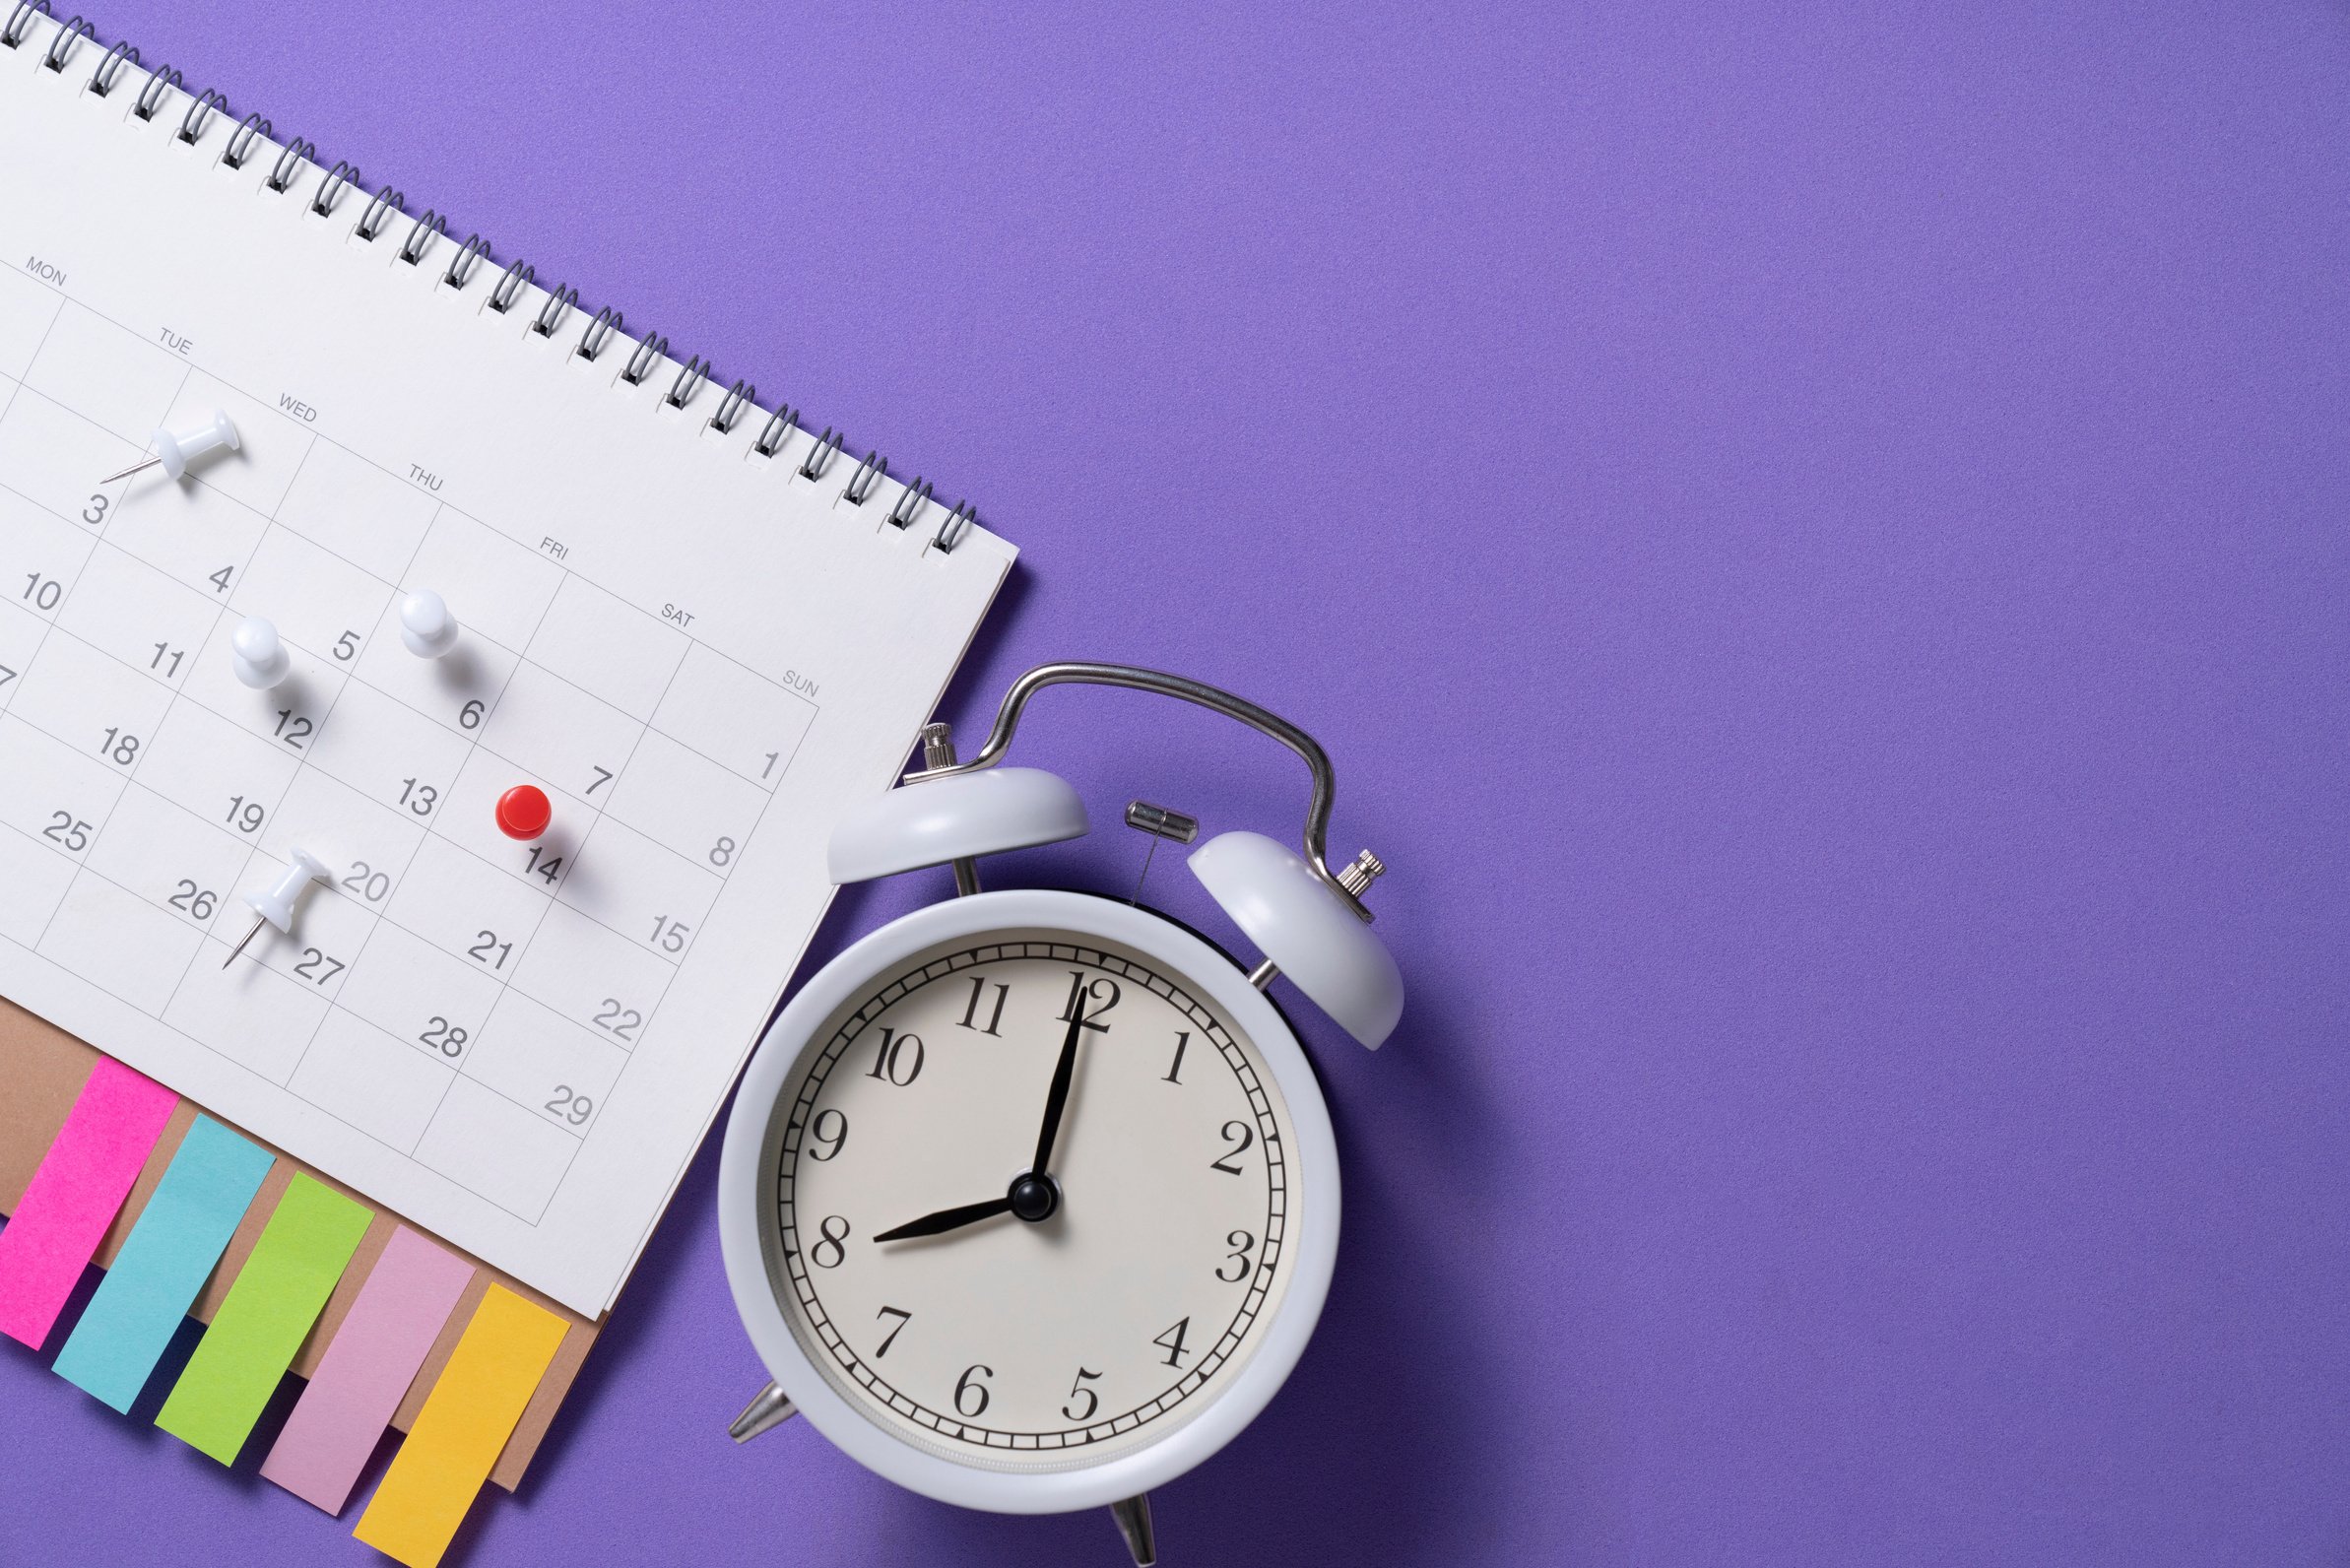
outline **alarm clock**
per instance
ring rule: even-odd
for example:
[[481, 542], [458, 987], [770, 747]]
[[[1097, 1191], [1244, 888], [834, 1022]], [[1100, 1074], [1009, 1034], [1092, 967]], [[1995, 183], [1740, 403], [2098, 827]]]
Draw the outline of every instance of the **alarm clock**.
[[[773, 1379], [730, 1428], [739, 1443], [803, 1413], [829, 1441], [881, 1476], [944, 1502], [1010, 1514], [1110, 1507], [1137, 1564], [1156, 1561], [1147, 1493], [1211, 1456], [1262, 1410], [1294, 1367], [1323, 1309], [1338, 1243], [1341, 1191], [1331, 1120], [1307, 1055], [1266, 988], [1280, 973], [1365, 1047], [1381, 1044], [1400, 1018], [1403, 985], [1361, 898], [1383, 867], [1368, 851], [1334, 875], [1324, 850], [1336, 780], [1324, 750], [1298, 727], [1222, 689], [1157, 671], [1066, 662], [1029, 670], [1007, 692], [982, 751], [959, 763], [945, 725], [924, 731], [923, 768], [836, 825], [828, 849], [835, 884], [950, 864], [958, 895], [897, 919], [858, 941], [813, 976], [763, 1035], [727, 1124], [720, 1176], [720, 1228], [729, 1282], [751, 1340]], [[1254, 831], [1225, 831], [1193, 850], [1188, 867], [1264, 958], [1248, 970], [1206, 937], [1137, 902], [1065, 889], [980, 890], [977, 857], [1084, 835], [1089, 817], [1075, 789], [1051, 772], [1000, 765], [1031, 697], [1064, 683], [1153, 691], [1227, 715], [1288, 746], [1313, 775], [1301, 853]], [[1137, 801], [1127, 819], [1159, 837], [1192, 843], [1197, 822]]]

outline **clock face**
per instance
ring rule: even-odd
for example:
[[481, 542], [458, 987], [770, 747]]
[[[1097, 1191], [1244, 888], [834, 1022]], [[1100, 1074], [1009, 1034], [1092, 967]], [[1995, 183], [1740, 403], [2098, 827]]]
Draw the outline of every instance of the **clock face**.
[[[1164, 1438], [1215, 1403], [1269, 1332], [1289, 1280], [1284, 1252], [1315, 1194], [1302, 1190], [1289, 1108], [1257, 1047], [1201, 987], [1135, 948], [1075, 932], [1024, 929], [955, 939], [891, 965], [856, 989], [815, 1034], [788, 1075], [767, 1144], [772, 1222], [762, 1225], [770, 1281], [800, 1348], [854, 1409], [912, 1445], [973, 1467], [1016, 1471], [1077, 1469]], [[1065, 1050], [1072, 1066], [1042, 1183], [1030, 1178]]]

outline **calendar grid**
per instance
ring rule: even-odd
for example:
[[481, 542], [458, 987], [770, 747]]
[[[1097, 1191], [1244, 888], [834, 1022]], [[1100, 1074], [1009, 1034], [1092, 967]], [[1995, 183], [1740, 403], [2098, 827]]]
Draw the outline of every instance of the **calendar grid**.
[[[684, 628], [652, 617], [649, 612], [608, 595], [607, 601], [624, 606], [632, 614], [659, 627], [664, 636], [675, 641], [679, 651], [643, 718], [631, 718], [631, 739], [617, 765], [588, 789], [609, 786], [617, 791], [642, 751], [650, 735], [659, 735], [664, 743], [723, 774], [743, 779], [757, 792], [755, 806], [748, 821], [738, 826], [739, 838], [732, 834], [722, 835], [720, 843], [730, 850], [724, 863], [704, 866], [694, 863], [672, 844], [639, 833], [634, 835], [655, 854], [694, 871], [693, 882], [706, 882], [714, 888], [706, 903], [688, 906], [713, 909], [739, 858], [740, 850], [764, 822], [767, 806], [773, 802], [776, 784], [788, 772], [813, 722], [816, 705], [803, 693], [792, 690], [712, 648], [709, 654], [751, 676], [809, 712], [779, 756], [771, 756], [767, 768], [773, 777], [755, 779], [659, 723], [670, 694], [695, 649], [707, 646]], [[490, 631], [468, 625], [467, 634], [507, 659], [506, 668], [481, 706], [481, 720], [458, 737], [463, 746], [444, 765], [445, 776], [451, 783], [464, 776], [468, 765], [477, 757], [489, 758], [524, 774], [537, 772], [489, 743], [490, 723], [502, 706], [519, 672], [528, 667], [586, 700], [602, 703], [605, 699], [564, 672], [533, 659], [537, 644], [566, 581], [588, 581], [559, 560], [550, 562], [556, 571], [555, 586], [540, 607], [530, 632], [519, 648], [510, 648]], [[289, 532], [282, 512], [316, 450], [324, 443], [393, 479], [390, 471], [321, 435], [297, 425], [294, 428], [305, 438], [276, 501], [265, 511], [255, 511], [242, 497], [222, 492], [196, 475], [181, 483], [188, 490], [212, 493], [215, 503], [255, 517], [260, 526], [251, 533], [251, 545], [230, 559], [231, 570], [220, 590], [227, 596], [213, 611], [201, 641], [192, 651], [199, 653], [218, 640], [221, 624], [230, 618], [235, 603], [273, 538]], [[293, 748], [292, 766], [280, 784], [266, 795], [267, 813], [250, 837], [230, 823], [207, 823], [216, 830], [211, 836], [224, 839], [247, 850], [248, 877], [260, 858], [257, 839], [267, 822], [274, 820], [298, 788], [305, 773], [317, 771], [312, 750], [325, 740], [329, 724], [355, 682], [367, 686], [377, 696], [445, 731], [446, 721], [425, 710], [406, 692], [384, 687], [363, 676], [358, 650], [346, 656], [337, 651], [332, 657], [350, 667], [337, 672], [338, 683], [316, 717], [306, 745]], [[53, 632], [61, 632], [88, 651], [148, 678], [148, 683], [165, 687], [164, 708], [153, 720], [154, 733], [162, 733], [171, 714], [183, 704], [251, 734], [250, 728], [193, 687], [192, 672], [177, 672], [171, 677], [158, 677], [153, 669], [138, 672], [113, 650], [101, 646], [57, 623], [75, 597], [69, 591], [45, 618], [33, 658], [28, 661], [28, 675], [37, 666]], [[528, 954], [557, 903], [562, 901], [560, 892], [588, 854], [606, 820], [609, 809], [586, 799], [584, 794], [570, 796], [584, 815], [585, 827], [566, 855], [563, 871], [547, 888], [532, 888], [538, 903], [528, 929], [509, 948], [515, 953]], [[478, 1068], [480, 1049], [497, 1050], [499, 1042], [494, 1036], [479, 1046], [471, 1042], [456, 1062], [439, 1064], [445, 1069], [430, 1110], [423, 1117], [422, 1130], [404, 1146], [396, 1142], [385, 1144], [415, 1158], [460, 1078], [524, 1112], [539, 1115], [533, 1107], [495, 1082], [485, 1079]], [[394, 890], [408, 882], [428, 840], [453, 848], [464, 861], [501, 877], [511, 875], [444, 825], [450, 802], [442, 799], [423, 822], [402, 863], [399, 879], [391, 884]], [[33, 947], [38, 950], [84, 873], [130, 896], [147, 902], [161, 895], [143, 892], [91, 868], [85, 863], [120, 811], [124, 796], [117, 792], [114, 802], [92, 831], [91, 840], [78, 855], [52, 849], [71, 863], [72, 871]], [[281, 1087], [291, 1087], [310, 1059], [333, 1020], [340, 1015], [375, 1030], [381, 1025], [344, 1005], [339, 984], [334, 994], [323, 996], [323, 1006], [281, 1078], [262, 1075]], [[340, 978], [366, 958], [380, 926], [389, 925], [433, 950], [446, 950], [440, 943], [396, 916], [392, 909], [367, 909], [364, 900], [349, 899], [355, 910], [366, 918], [349, 963], [334, 972]], [[301, 532], [290, 535], [302, 547], [319, 551], [380, 588], [382, 600], [368, 641], [380, 640], [388, 614], [396, 605], [401, 585], [384, 578], [370, 566]], [[408, 553], [404, 578], [412, 576], [436, 534], [444, 525], [462, 518], [465, 526], [478, 529], [485, 526], [435, 498]], [[674, 976], [684, 957], [619, 929], [600, 913], [565, 902], [568, 913], [617, 938], [630, 942], [660, 964], [662, 972]], [[540, 1215], [568, 1173], [592, 1127], [592, 1115], [587, 1125], [569, 1125], [552, 1102], [539, 1120], [564, 1134], [569, 1146], [548, 1195], [536, 1208]], [[90, 560], [100, 551], [119, 553], [127, 559], [147, 564], [140, 555], [112, 537], [123, 510], [119, 504], [105, 508], [106, 515], [82, 536], [91, 542], [78, 576], [88, 573]], [[217, 930], [218, 911], [213, 919], [198, 926], [198, 941], [163, 1006], [165, 1013], [177, 1004], [197, 970], [197, 958], [216, 946], [228, 946]], [[513, 994], [513, 984], [524, 963], [518, 957], [510, 965], [501, 958], [498, 972], [492, 975], [493, 991], [479, 1016], [493, 1017], [504, 999]], [[598, 1099], [607, 1101], [618, 1088], [637, 1054], [628, 1048], [628, 1039], [617, 1038], [609, 1043], [619, 1052], [619, 1060]], [[151, 750], [123, 767], [119, 775], [123, 789], [155, 793], [141, 773]], [[163, 407], [170, 408], [183, 396], [200, 367], [191, 362], [180, 366], [179, 378]], [[70, 749], [75, 744], [49, 724], [25, 715], [17, 715], [28, 727]], [[329, 656], [293, 636], [281, 638], [291, 650], [317, 658], [324, 668], [333, 669]], [[635, 1030], [650, 1022], [669, 987], [663, 980], [645, 1000], [649, 1005]], [[75, 519], [33, 495], [21, 496], [72, 528]], [[106, 428], [70, 405], [57, 404], [63, 412], [100, 431]], [[49, 331], [80, 302], [65, 299], [52, 314]], [[0, 409], [0, 422], [5, 422], [22, 382]], [[141, 1009], [159, 1021], [193, 1040], [155, 1011]], [[155, 797], [175, 810], [187, 811], [166, 794]], [[336, 898], [347, 897], [342, 888], [330, 886], [323, 895]], [[90, 312], [118, 330], [128, 331], [99, 312]], [[49, 332], [45, 331], [32, 362], [38, 363], [39, 348], [45, 348]], [[499, 1205], [518, 1217], [526, 1217], [512, 1205]], [[333, 1116], [334, 1112], [312, 1100], [313, 1107]], [[334, 777], [335, 784], [349, 789], [348, 781]], [[387, 1142], [372, 1132], [368, 1136], [381, 1144]], [[388, 810], [387, 803], [377, 798], [375, 807]], [[19, 835], [39, 843], [20, 827]], [[656, 939], [662, 934], [662, 924], [655, 923]], [[286, 415], [278, 414], [281, 423], [292, 424]], [[316, 948], [303, 948], [304, 954], [324, 951]], [[219, 1054], [208, 1042], [194, 1041]], [[706, 914], [693, 917], [696, 924], [707, 918]], [[254, 799], [254, 791], [247, 790], [244, 798]], [[394, 901], [387, 892], [386, 904]], [[228, 584], [239, 585], [233, 592]]]
[[[194, 176], [170, 123], [87, 126], [55, 86], [0, 92], [0, 133], [29, 150], [0, 214], [17, 261], [0, 263], [0, 991], [424, 1226], [589, 1315], [612, 1301], [828, 900], [821, 831], [889, 777], [1012, 565], [1012, 552], [957, 508], [938, 549], [944, 505], [902, 530], [903, 484], [881, 477], [873, 507], [842, 500], [845, 473], [798, 474], [815, 435], [792, 431], [779, 458], [751, 453], [753, 430], [711, 423], [697, 382], [638, 386], [527, 329], [544, 291], [463, 286], [350, 237], [351, 211], [270, 200], [257, 168]], [[300, 893], [290, 931], [246, 934], [246, 898], [278, 879], [294, 845], [317, 852], [332, 872]], [[421, 657], [402, 648], [401, 606], [426, 588], [443, 595], [460, 628], [453, 644]], [[236, 679], [233, 632], [266, 617], [288, 667], [264, 686]], [[96, 484], [163, 447], [150, 432], [213, 430], [219, 410], [236, 444]], [[539, 786], [555, 804], [548, 829], [518, 844], [492, 817], [516, 784]]]
[[[203, 370], [206, 376], [309, 436], [313, 442], [333, 446], [344, 455], [375, 471], [396, 484], [411, 487], [412, 482], [390, 469], [333, 437], [320, 434], [296, 424], [281, 411], [270, 408], [266, 401], [210, 370]], [[639, 615], [655, 621], [680, 637], [696, 646], [705, 648], [783, 694], [814, 709], [821, 706], [805, 694], [788, 687], [703, 641], [686, 628], [663, 621], [615, 593], [615, 598]], [[143, 343], [144, 339], [137, 331], [82, 300], [72, 297], [45, 281], [33, 279], [43, 291], [56, 296], [62, 302], [57, 316], [62, 317], [65, 304], [74, 307]], [[567, 577], [574, 577], [606, 593], [613, 591], [561, 560], [549, 557], [545, 562]], [[435, 508], [435, 521], [440, 510], [456, 511], [432, 496]], [[205, 484], [200, 475], [190, 475], [184, 483], [201, 487]], [[378, 575], [358, 562], [346, 562], [371, 575]], [[186, 366], [191, 374], [203, 367], [190, 360]], [[411, 553], [408, 570], [413, 571], [418, 553]], [[0, 418], [4, 418], [8, 409], [0, 406]], [[317, 548], [326, 549], [313, 541], [305, 541]], [[424, 537], [430, 537], [428, 528]], [[18, 378], [20, 386], [24, 378]]]
[[[35, 945], [37, 947], [39, 941], [45, 941], [50, 927], [54, 925], [57, 914], [63, 910], [67, 902], [71, 897], [74, 885], [78, 882], [85, 867], [81, 862], [77, 861], [73, 872], [59, 900]], [[58, 629], [52, 616], [33, 659], [28, 661], [28, 676], [40, 665], [40, 653], [46, 650], [50, 636]], [[187, 379], [192, 372], [192, 366], [183, 371], [179, 384], [173, 391], [173, 401], [184, 390]], [[66, 305], [72, 304], [70, 300], [62, 305], [53, 319], [49, 331], [53, 332], [56, 322], [63, 319], [66, 312]], [[37, 348], [28, 364], [28, 374], [32, 368], [39, 363], [41, 351]], [[91, 554], [95, 555], [98, 542], [102, 542], [103, 526], [102, 520], [98, 526], [99, 532], [93, 544]], [[135, 773], [136, 767], [135, 760], [131, 767], [125, 770], [126, 780]], [[8, 412], [13, 412], [16, 400], [15, 394], [11, 396]], [[96, 833], [102, 834], [104, 824], [102, 820], [95, 828]], [[29, 727], [39, 728], [20, 715], [20, 722], [26, 722]], [[48, 332], [43, 333], [42, 348], [46, 347]], [[89, 556], [87, 554], [83, 558], [84, 567], [87, 567]], [[61, 744], [72, 744], [52, 735], [52, 739], [58, 739]], [[6, 413], [0, 413], [0, 423], [6, 420]], [[62, 614], [63, 604], [62, 598], [57, 611]], [[110, 818], [112, 815], [112, 807], [105, 816]], [[19, 391], [23, 391], [23, 381], [19, 382]], [[116, 799], [117, 808], [120, 800], [119, 794]], [[77, 571], [77, 584], [81, 575]], [[69, 593], [63, 598], [71, 598]], [[127, 489], [127, 480], [123, 484]], [[166, 704], [166, 715], [169, 710]], [[42, 733], [50, 733], [43, 729]]]

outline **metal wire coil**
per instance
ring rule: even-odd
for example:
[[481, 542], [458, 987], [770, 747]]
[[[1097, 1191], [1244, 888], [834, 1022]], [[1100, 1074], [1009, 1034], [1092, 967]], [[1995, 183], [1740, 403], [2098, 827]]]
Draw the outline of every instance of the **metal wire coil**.
[[394, 213], [404, 212], [405, 206], [404, 192], [387, 186], [377, 192], [363, 213], [354, 231], [361, 239], [371, 242]]
[[192, 145], [200, 138], [216, 111], [226, 110], [228, 106], [226, 96], [217, 90], [208, 88], [197, 97], [184, 114], [176, 136], [179, 141]]
[[268, 139], [272, 135], [273, 127], [269, 119], [256, 112], [246, 115], [231, 134], [220, 161], [230, 169], [240, 169], [256, 141]]
[[843, 448], [843, 437], [827, 425], [815, 447], [798, 468], [799, 477], [813, 481], [818, 480], [833, 457]]
[[887, 459], [875, 451], [869, 449], [869, 455], [859, 466], [842, 491], [842, 498], [855, 505], [863, 505], [875, 487], [887, 471]]
[[18, 47], [35, 15], [50, 14], [49, 0], [20, 0], [10, 14], [5, 27], [0, 27], [0, 43], [11, 49]]
[[132, 114], [142, 121], [150, 120], [160, 107], [164, 97], [183, 82], [182, 74], [175, 68], [166, 65], [159, 68], [134, 100]]
[[[95, 97], [102, 98], [108, 94], [126, 64], [137, 65], [140, 57], [137, 48], [125, 42], [117, 42], [100, 61], [89, 80], [87, 90]], [[0, 33], [0, 39], [4, 39], [4, 33]]]
[[51, 72], [62, 72], [65, 64], [78, 45], [80, 39], [86, 37], [95, 38], [95, 26], [76, 14], [52, 38], [44, 54], [42, 64]]
[[535, 282], [535, 268], [517, 260], [507, 267], [492, 290], [487, 303], [490, 309], [504, 314], [525, 290]]
[[360, 174], [357, 166], [344, 161], [338, 161], [310, 204], [313, 213], [321, 217], [331, 216], [334, 205], [346, 187], [357, 183]]

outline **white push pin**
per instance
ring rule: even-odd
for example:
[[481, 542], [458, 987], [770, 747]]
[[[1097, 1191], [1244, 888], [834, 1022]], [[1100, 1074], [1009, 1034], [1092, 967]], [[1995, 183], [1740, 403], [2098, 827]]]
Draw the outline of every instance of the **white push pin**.
[[291, 660], [273, 623], [264, 618], [248, 617], [239, 623], [231, 635], [231, 649], [234, 672], [240, 683], [255, 689], [267, 689], [283, 682], [290, 672]]
[[400, 610], [402, 640], [409, 650], [420, 657], [438, 658], [448, 653], [455, 645], [460, 627], [439, 593], [428, 589], [420, 589], [403, 599]]
[[175, 430], [160, 427], [152, 437], [158, 453], [98, 482], [107, 485], [155, 465], [161, 465], [169, 479], [176, 482], [184, 475], [189, 461], [218, 448], [240, 449], [238, 432], [225, 411], [215, 410], [208, 419]]
[[295, 900], [311, 882], [328, 880], [330, 870], [318, 859], [296, 846], [292, 852], [289, 866], [266, 891], [244, 894], [247, 905], [255, 910], [257, 918], [224, 963], [224, 969], [228, 966], [266, 923], [274, 926], [282, 933], [290, 933]]

